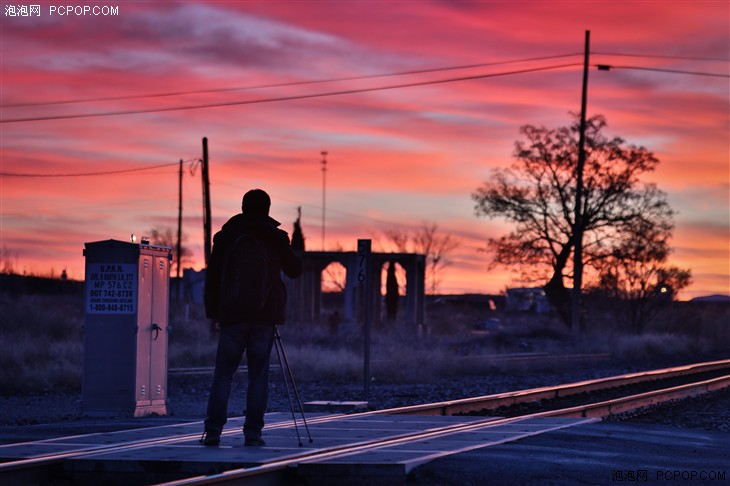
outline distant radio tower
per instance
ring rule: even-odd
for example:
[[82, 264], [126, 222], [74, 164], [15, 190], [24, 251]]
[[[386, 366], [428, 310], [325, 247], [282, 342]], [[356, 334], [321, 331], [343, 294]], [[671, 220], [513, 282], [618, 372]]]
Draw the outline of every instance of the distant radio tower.
[[328, 153], [327, 151], [321, 151], [322, 159], [321, 163], [322, 165], [322, 250], [325, 251], [325, 232], [326, 198], [326, 178], [327, 164], [326, 157]]

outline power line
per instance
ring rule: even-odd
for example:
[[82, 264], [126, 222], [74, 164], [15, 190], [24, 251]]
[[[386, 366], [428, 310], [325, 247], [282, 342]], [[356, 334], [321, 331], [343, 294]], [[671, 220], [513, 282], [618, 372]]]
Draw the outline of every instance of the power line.
[[675, 74], [700, 75], [702, 76], [719, 77], [730, 78], [730, 74], [725, 74], [705, 72], [682, 70], [659, 68], [653, 68], [634, 66], [608, 65], [609, 64], [595, 64], [594, 66], [601, 70], [619, 69], [636, 70], [663, 72]]
[[90, 176], [109, 175], [126, 173], [150, 170], [159, 168], [179, 165], [179, 161], [175, 163], [163, 164], [130, 169], [110, 171], [98, 172], [76, 173], [56, 174], [21, 173], [5, 172], [0, 172], [0, 177], [25, 177], [48, 178], [71, 177], [81, 177]]
[[238, 87], [202, 89], [135, 95], [128, 95], [122, 96], [50, 101], [10, 104], [2, 104], [2, 108], [33, 107], [51, 105], [81, 103], [105, 101], [114, 101], [163, 97], [181, 96], [186, 95], [250, 90], [272, 88], [301, 86], [306, 85], [380, 78], [458, 70], [500, 65], [556, 59], [576, 56], [582, 53], [554, 55], [493, 62], [435, 68], [431, 68], [360, 76], [354, 76], [303, 81]]
[[[355, 213], [344, 211], [334, 208], [329, 208], [328, 212], [337, 213], [351, 218], [355, 218], [368, 221], [375, 223], [383, 224], [400, 227], [418, 228], [418, 226], [414, 224], [405, 223], [401, 221], [396, 222]], [[323, 207], [316, 204], [304, 203], [282, 196], [271, 193], [271, 196], [278, 201], [281, 201], [292, 204], [296, 207], [299, 206], [310, 208], [316, 211], [320, 211]], [[238, 185], [223, 181], [224, 180], [212, 180], [217, 185], [221, 185], [230, 187], [241, 190], [246, 190], [243, 186]]]
[[[195, 90], [187, 90], [168, 92], [118, 96], [48, 101], [8, 104], [1, 104], [5, 108], [34, 107], [52, 105], [139, 99], [180, 96], [196, 94], [203, 94], [261, 89], [298, 86], [327, 83], [370, 79], [449, 71], [536, 61], [573, 57], [583, 53], [575, 53], [534, 57], [503, 61], [496, 61], [492, 62], [401, 71], [360, 76], [353, 76], [281, 83], [236, 87], [214, 88]], [[666, 59], [717, 62], [729, 62], [729, 59], [702, 57], [668, 55], [607, 52], [597, 51], [591, 54], [624, 57]]]
[[231, 106], [309, 99], [340, 95], [361, 93], [439, 84], [504, 76], [536, 72], [579, 66], [580, 62], [564, 64], [496, 73], [465, 76], [435, 80], [406, 83], [366, 88], [357, 88], [300, 95], [295, 95], [239, 101], [211, 103], [195, 105], [185, 105], [162, 108], [155, 108], [132, 110], [125, 110], [105, 112], [64, 115], [54, 115], [0, 120], [0, 123], [8, 123], [85, 118], [107, 116], [113, 116], [165, 112]]
[[730, 62], [730, 59], [715, 58], [707, 57], [678, 56], [674, 55], [639, 54], [607, 52], [592, 52], [592, 54], [622, 57], [648, 58], [661, 59], [684, 60], [698, 61], [715, 62]]

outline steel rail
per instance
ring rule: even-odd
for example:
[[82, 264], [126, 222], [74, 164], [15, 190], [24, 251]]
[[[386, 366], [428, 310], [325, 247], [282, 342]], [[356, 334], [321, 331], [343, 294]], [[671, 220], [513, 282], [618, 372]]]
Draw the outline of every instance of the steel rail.
[[[677, 400], [719, 390], [730, 386], [730, 374], [716, 378], [642, 393], [596, 403], [561, 409], [562, 417], [604, 417], [662, 403], [673, 400]], [[543, 413], [551, 414], [551, 410]]]
[[[529, 363], [548, 360], [553, 361], [568, 361], [583, 360], [606, 359], [611, 357], [612, 353], [597, 353], [558, 355], [543, 353], [516, 353], [518, 354], [461, 356], [456, 358], [459, 361], [469, 361], [491, 363]], [[211, 376], [215, 368], [211, 366], [200, 366], [198, 367], [180, 367], [168, 369], [168, 375], [172, 376], [199, 375], [203, 374]], [[388, 360], [373, 360], [372, 365], [386, 365], [392, 362]], [[247, 365], [241, 365], [238, 369], [239, 372], [247, 372]], [[271, 364], [270, 371], [278, 371], [278, 364]]]
[[[721, 369], [730, 368], [730, 360], [715, 361], [647, 371], [590, 380], [567, 384], [543, 387], [469, 398], [364, 412], [360, 415], [383, 414], [450, 415], [489, 408], [494, 408], [532, 402], [544, 399], [549, 399], [643, 382], [699, 373]], [[0, 463], [0, 473], [11, 468], [15, 465], [38, 463], [44, 460], [61, 460], [80, 454], [114, 451], [119, 447], [145, 446], [164, 443], [194, 439], [198, 434], [190, 434], [168, 438], [137, 441], [122, 444], [90, 446], [59, 454], [54, 454], [16, 461]], [[343, 415], [339, 414], [316, 418], [315, 422], [338, 420]], [[271, 428], [290, 427], [294, 424], [284, 420], [268, 427]], [[236, 434], [237, 430], [223, 431], [223, 435]]]
[[[172, 444], [194, 440], [200, 437], [202, 433], [195, 433], [129, 441], [120, 443], [85, 446], [63, 452], [44, 455], [0, 463], [0, 479], [15, 476], [21, 477], [27, 473], [32, 474], [33, 469], [48, 469], [61, 464], [66, 460], [103, 453], [121, 452], [158, 445]], [[307, 423], [314, 424], [339, 420], [343, 414], [341, 414], [309, 418]], [[290, 419], [268, 425], [266, 429], [293, 428], [294, 424]], [[230, 429], [223, 431], [222, 435], [229, 435], [240, 434], [240, 430]], [[96, 434], [85, 434], [68, 437], [71, 438], [79, 438]], [[46, 440], [24, 443], [27, 444], [48, 442]], [[167, 428], [174, 427], [174, 425], [165, 425], [158, 428]], [[15, 444], [7, 444], [0, 447], [11, 446]], [[186, 425], [196, 424], [195, 421]]]
[[[345, 417], [385, 414], [390, 415], [450, 415], [537, 401], [543, 399], [549, 399], [632, 384], [725, 369], [730, 369], [730, 360], [717, 361], [674, 367], [583, 381], [569, 384], [544, 387], [470, 398], [350, 414], [327, 415], [310, 419], [311, 424], [325, 423], [339, 420]], [[10, 472], [33, 468], [53, 466], [70, 458], [105, 452], [117, 452], [142, 447], [188, 441], [197, 438], [199, 434], [180, 435], [126, 442], [120, 444], [87, 446], [69, 451], [0, 463], [0, 476]], [[268, 429], [294, 427], [293, 421], [281, 421], [267, 426]], [[240, 433], [239, 429], [223, 431], [223, 435], [230, 435]], [[610, 406], [615, 410], [622, 402]], [[169, 428], [175, 426], [167, 425], [158, 428]], [[75, 437], [94, 434], [83, 434]]]
[[551, 399], [634, 384], [714, 371], [730, 369], [730, 360], [719, 360], [717, 361], [680, 366], [588, 380], [567, 384], [543, 387], [462, 399], [418, 405], [414, 405], [365, 413], [411, 414], [418, 415], [451, 415], [484, 409], [489, 409]]
[[[628, 396], [606, 401], [561, 409], [539, 412], [516, 417], [499, 419], [489, 418], [465, 424], [450, 425], [425, 431], [411, 432], [384, 439], [377, 439], [312, 451], [257, 466], [230, 470], [217, 474], [195, 477], [161, 483], [154, 486], [200, 486], [216, 484], [239, 484], [243, 479], [278, 473], [302, 463], [316, 462], [334, 459], [367, 451], [429, 439], [433, 439], [465, 432], [546, 417], [583, 418], [589, 421], [617, 413], [670, 400], [692, 396], [730, 386], [730, 374], [709, 380]], [[545, 431], [552, 431], [566, 426], [556, 426]]]
[[309, 451], [279, 460], [252, 467], [236, 469], [217, 474], [195, 477], [161, 483], [153, 486], [200, 486], [212, 484], [224, 484], [231, 481], [236, 483], [242, 479], [278, 472], [299, 464], [334, 459], [382, 448], [411, 443], [417, 441], [431, 439], [502, 425], [516, 423], [536, 418], [540, 414], [533, 414], [524, 416], [507, 418], [489, 418], [463, 424], [454, 424], [418, 432], [410, 432], [383, 439], [373, 439], [345, 445]]

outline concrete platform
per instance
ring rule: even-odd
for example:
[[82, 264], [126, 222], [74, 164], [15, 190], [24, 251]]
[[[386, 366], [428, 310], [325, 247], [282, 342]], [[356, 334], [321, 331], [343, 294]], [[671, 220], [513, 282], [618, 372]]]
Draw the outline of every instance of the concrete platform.
[[[484, 423], [485, 417], [471, 417], [359, 415], [343, 416], [334, 421], [325, 416], [308, 415], [309, 427], [314, 441], [310, 443], [305, 429], [300, 422], [298, 437], [286, 413], [268, 414], [264, 438], [268, 444], [264, 447], [244, 447], [241, 430], [242, 419], [232, 419], [227, 425], [219, 447], [204, 447], [198, 441], [203, 426], [199, 422], [125, 431], [75, 436], [0, 447], [3, 460], [79, 450], [87, 451], [83, 456], [67, 460], [64, 465], [66, 473], [75, 484], [147, 484], [172, 480], [193, 475], [214, 474], [233, 469], [252, 467], [292, 457], [305, 452], [329, 451], [347, 444], [363, 444], [362, 450], [344, 456], [340, 455], [324, 460], [304, 459], [296, 469], [290, 468], [277, 483], [342, 484], [350, 486], [372, 484], [375, 477], [380, 486], [404, 483], [407, 474], [419, 465], [437, 458], [584, 423], [592, 419], [534, 419], [491, 426]], [[438, 431], [451, 424], [478, 425], [472, 430], [428, 439], [376, 448], [367, 443], [380, 439], [395, 438], [412, 431]], [[138, 440], [162, 438], [175, 434], [183, 436], [140, 448], [127, 447], [112, 452], [100, 450], [101, 445], [130, 443]]]
[[[595, 422], [578, 419], [542, 418], [489, 426], [485, 425], [465, 432], [406, 444], [395, 444], [379, 448], [367, 447], [357, 453], [317, 461], [305, 460], [276, 479], [276, 484], [360, 485], [376, 483], [380, 486], [408, 484], [412, 486], [453, 485], [560, 485], [633, 483], [654, 484], [701, 484], [730, 482], [730, 433], [630, 423]], [[309, 452], [331, 449], [341, 445], [397, 436], [410, 431], [436, 430], [450, 424], [470, 424], [482, 419], [475, 417], [433, 417], [373, 415], [347, 416], [335, 422], [324, 421], [325, 415], [307, 415], [314, 442], [310, 444], [300, 423], [301, 447], [288, 413], [267, 415], [266, 448], [243, 447], [242, 418], [231, 419], [219, 447], [203, 447], [198, 442], [202, 428], [202, 422], [171, 424], [123, 431], [88, 434], [0, 446], [0, 460], [4, 461], [46, 454], [85, 450], [85, 457], [66, 461], [65, 472], [76, 484], [152, 484], [195, 474], [213, 474], [227, 470], [255, 466]], [[144, 448], [105, 452], [97, 449], [104, 446], [167, 437], [171, 435], [183, 436]]]
[[[331, 459], [301, 462], [297, 468], [297, 476], [306, 480], [306, 484], [360, 486], [376, 484], [380, 486], [391, 485], [403, 485], [409, 473], [419, 466], [440, 458], [462, 453], [564, 428], [594, 422], [595, 419], [542, 418], [538, 419], [517, 420], [509, 423], [500, 423], [499, 417], [493, 417], [494, 424], [484, 424], [469, 430], [417, 441], [366, 449], [361, 452]], [[383, 426], [398, 428], [407, 424], [414, 426], [426, 424], [444, 426], [447, 422], [467, 424], [470, 420], [477, 422], [485, 417], [401, 416], [380, 416]]]
[[311, 401], [303, 403], [303, 408], [305, 412], [341, 413], [348, 413], [365, 412], [369, 410], [369, 405], [367, 401]]
[[454, 485], [566, 485], [660, 484], [665, 485], [730, 484], [730, 433], [631, 423], [599, 422], [550, 432], [487, 448], [474, 450], [434, 460], [415, 469], [410, 474], [408, 484], [417, 486]]

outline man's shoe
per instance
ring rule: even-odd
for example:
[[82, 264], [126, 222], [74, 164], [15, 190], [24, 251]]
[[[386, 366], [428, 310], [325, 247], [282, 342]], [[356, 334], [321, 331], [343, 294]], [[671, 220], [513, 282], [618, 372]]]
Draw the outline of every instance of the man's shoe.
[[200, 441], [205, 446], [215, 446], [219, 445], [220, 441], [220, 433], [216, 432], [209, 432], [205, 431]]
[[247, 446], [265, 446], [266, 444], [264, 440], [260, 437], [255, 438], [251, 437], [253, 438], [246, 438], [245, 441], [244, 445]]

